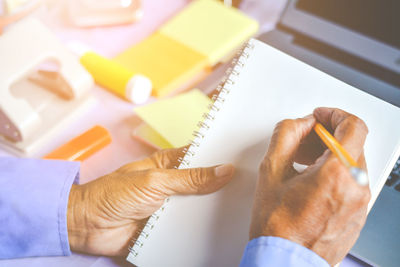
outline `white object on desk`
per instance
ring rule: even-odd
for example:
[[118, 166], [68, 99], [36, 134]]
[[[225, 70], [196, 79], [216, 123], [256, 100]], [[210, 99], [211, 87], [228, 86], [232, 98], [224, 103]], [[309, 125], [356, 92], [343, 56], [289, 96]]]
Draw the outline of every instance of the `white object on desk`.
[[72, 23], [77, 26], [82, 27], [106, 26], [131, 23], [140, 20], [143, 16], [143, 12], [141, 0], [69, 0], [65, 2], [68, 6], [68, 14]]
[[[110, 59], [108, 59], [92, 51], [89, 46], [77, 41], [70, 41], [67, 45], [73, 52], [79, 56], [80, 62], [87, 70], [91, 74], [95, 81], [97, 83], [103, 87], [135, 104], [144, 104], [150, 98], [152, 90], [152, 81], [147, 77], [140, 74], [136, 74], [118, 63]], [[122, 84], [125, 88], [120, 88]]]
[[[56, 129], [66, 124], [68, 120], [80, 113], [82, 108], [88, 104], [90, 99], [90, 90], [94, 83], [89, 73], [81, 66], [77, 60], [57, 39], [47, 28], [38, 21], [33, 19], [24, 19], [14, 25], [0, 37], [0, 144], [7, 149], [18, 155], [28, 156], [32, 154], [55, 133]], [[50, 61], [58, 65], [58, 71], [37, 70], [41, 63]], [[45, 84], [51, 85], [46, 88], [40, 85], [41, 81]], [[52, 87], [50, 82], [55, 82]]]
[[232, 6], [232, 0], [224, 0], [224, 4], [228, 6]]
[[330, 76], [276, 49], [256, 40], [251, 40], [226, 81], [225, 86], [220, 88], [220, 93], [192, 143], [179, 168], [191, 168], [211, 166], [224, 163], [233, 163], [236, 168], [235, 178], [225, 187], [216, 193], [204, 196], [173, 196], [151, 217], [128, 256], [128, 260], [140, 267], [159, 266], [238, 266], [247, 242], [253, 199], [259, 166], [276, 123], [287, 118], [296, 118], [311, 114], [316, 107], [324, 106], [341, 108], [356, 115], [365, 121], [370, 130], [365, 146], [365, 155], [368, 167], [372, 194], [370, 209], [400, 154], [400, 109]]

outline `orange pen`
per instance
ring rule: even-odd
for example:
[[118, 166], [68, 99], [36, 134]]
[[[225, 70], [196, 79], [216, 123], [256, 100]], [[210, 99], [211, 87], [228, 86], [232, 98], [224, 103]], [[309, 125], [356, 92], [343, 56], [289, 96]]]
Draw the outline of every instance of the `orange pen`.
[[56, 159], [74, 161], [81, 161], [87, 158], [107, 145], [111, 143], [112, 139], [108, 131], [104, 128], [100, 126], [95, 126], [82, 134], [74, 138], [65, 144], [55, 150], [44, 157], [44, 159]]
[[318, 123], [314, 126], [314, 129], [317, 134], [325, 144], [339, 159], [349, 170], [354, 179], [361, 185], [368, 185], [369, 181], [367, 173], [363, 169], [359, 168], [357, 163], [351, 156], [333, 136], [326, 130], [322, 124]]

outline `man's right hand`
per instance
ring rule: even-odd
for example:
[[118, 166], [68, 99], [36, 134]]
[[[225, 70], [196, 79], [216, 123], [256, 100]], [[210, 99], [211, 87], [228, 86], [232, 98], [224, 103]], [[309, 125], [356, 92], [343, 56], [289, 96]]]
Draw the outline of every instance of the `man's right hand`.
[[[338, 109], [318, 108], [313, 114], [301, 119], [291, 120], [284, 120], [277, 125], [266, 155], [261, 165], [257, 187], [250, 232], [250, 239], [256, 238], [260, 236], [274, 236], [288, 239], [312, 250], [325, 259], [329, 264], [334, 265], [341, 261], [355, 243], [365, 222], [367, 213], [367, 207], [370, 197], [369, 187], [357, 184], [350, 174], [348, 169], [328, 150], [323, 145], [313, 131], [316, 120], [323, 124], [358, 162], [361, 167], [365, 168], [363, 149], [368, 130], [364, 122], [355, 116]], [[294, 162], [309, 165], [304, 171], [299, 174], [293, 167]]]

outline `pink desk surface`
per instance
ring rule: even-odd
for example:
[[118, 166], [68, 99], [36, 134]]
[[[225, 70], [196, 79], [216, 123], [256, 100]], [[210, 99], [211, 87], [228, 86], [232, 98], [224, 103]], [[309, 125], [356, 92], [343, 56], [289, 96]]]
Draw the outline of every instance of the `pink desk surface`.
[[[94, 125], [99, 124], [107, 128], [112, 136], [114, 142], [83, 162], [81, 166], [81, 184], [95, 179], [112, 171], [124, 164], [144, 157], [152, 153], [153, 149], [131, 138], [131, 131], [138, 125], [139, 121], [134, 115], [133, 111], [134, 105], [124, 101], [110, 93], [96, 86], [93, 90], [94, 104], [54, 140], [43, 148], [35, 157], [41, 157], [72, 138], [88, 129]], [[113, 27], [83, 29], [71, 27], [66, 21], [63, 9], [57, 5], [37, 16], [54, 31], [63, 42], [78, 40], [87, 44], [100, 54], [110, 57], [138, 42], [150, 34], [187, 4], [190, 0], [143, 0], [144, 8], [144, 18], [136, 24]], [[133, 266], [121, 258], [115, 258], [99, 257], [74, 253], [69, 257], [47, 257], [6, 260], [0, 261], [0, 266], [29, 266], [33, 267], [40, 266], [90, 266], [94, 267], [107, 266]], [[260, 21], [263, 31], [272, 28], [286, 0], [246, 0], [241, 8]], [[341, 266], [362, 266], [347, 257]], [[267, 16], [263, 16], [258, 5], [263, 6], [267, 11]], [[0, 150], [0, 156], [11, 156], [7, 152]]]

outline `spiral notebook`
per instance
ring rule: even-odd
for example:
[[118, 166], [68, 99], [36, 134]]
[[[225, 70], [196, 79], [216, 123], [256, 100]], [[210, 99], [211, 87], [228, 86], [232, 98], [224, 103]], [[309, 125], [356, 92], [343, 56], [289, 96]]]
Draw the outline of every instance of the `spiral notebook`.
[[341, 108], [358, 116], [366, 122], [370, 131], [365, 146], [365, 154], [371, 180], [370, 185], [372, 192], [371, 206], [376, 198], [400, 153], [400, 109], [338, 80], [276, 49], [256, 40], [251, 40], [241, 52], [214, 100], [209, 112], [200, 123], [201, 129], [194, 134], [194, 138], [181, 161], [179, 168], [210, 166], [223, 163], [233, 163], [236, 167], [235, 176], [230, 184], [214, 194], [202, 196], [175, 196], [167, 200], [161, 209], [153, 214], [129, 253], [128, 260], [140, 267], [159, 266], [237, 266], [247, 243], [252, 205], [259, 164], [264, 154], [276, 123], [284, 118], [296, 118], [311, 114], [314, 108], [324, 106]]

